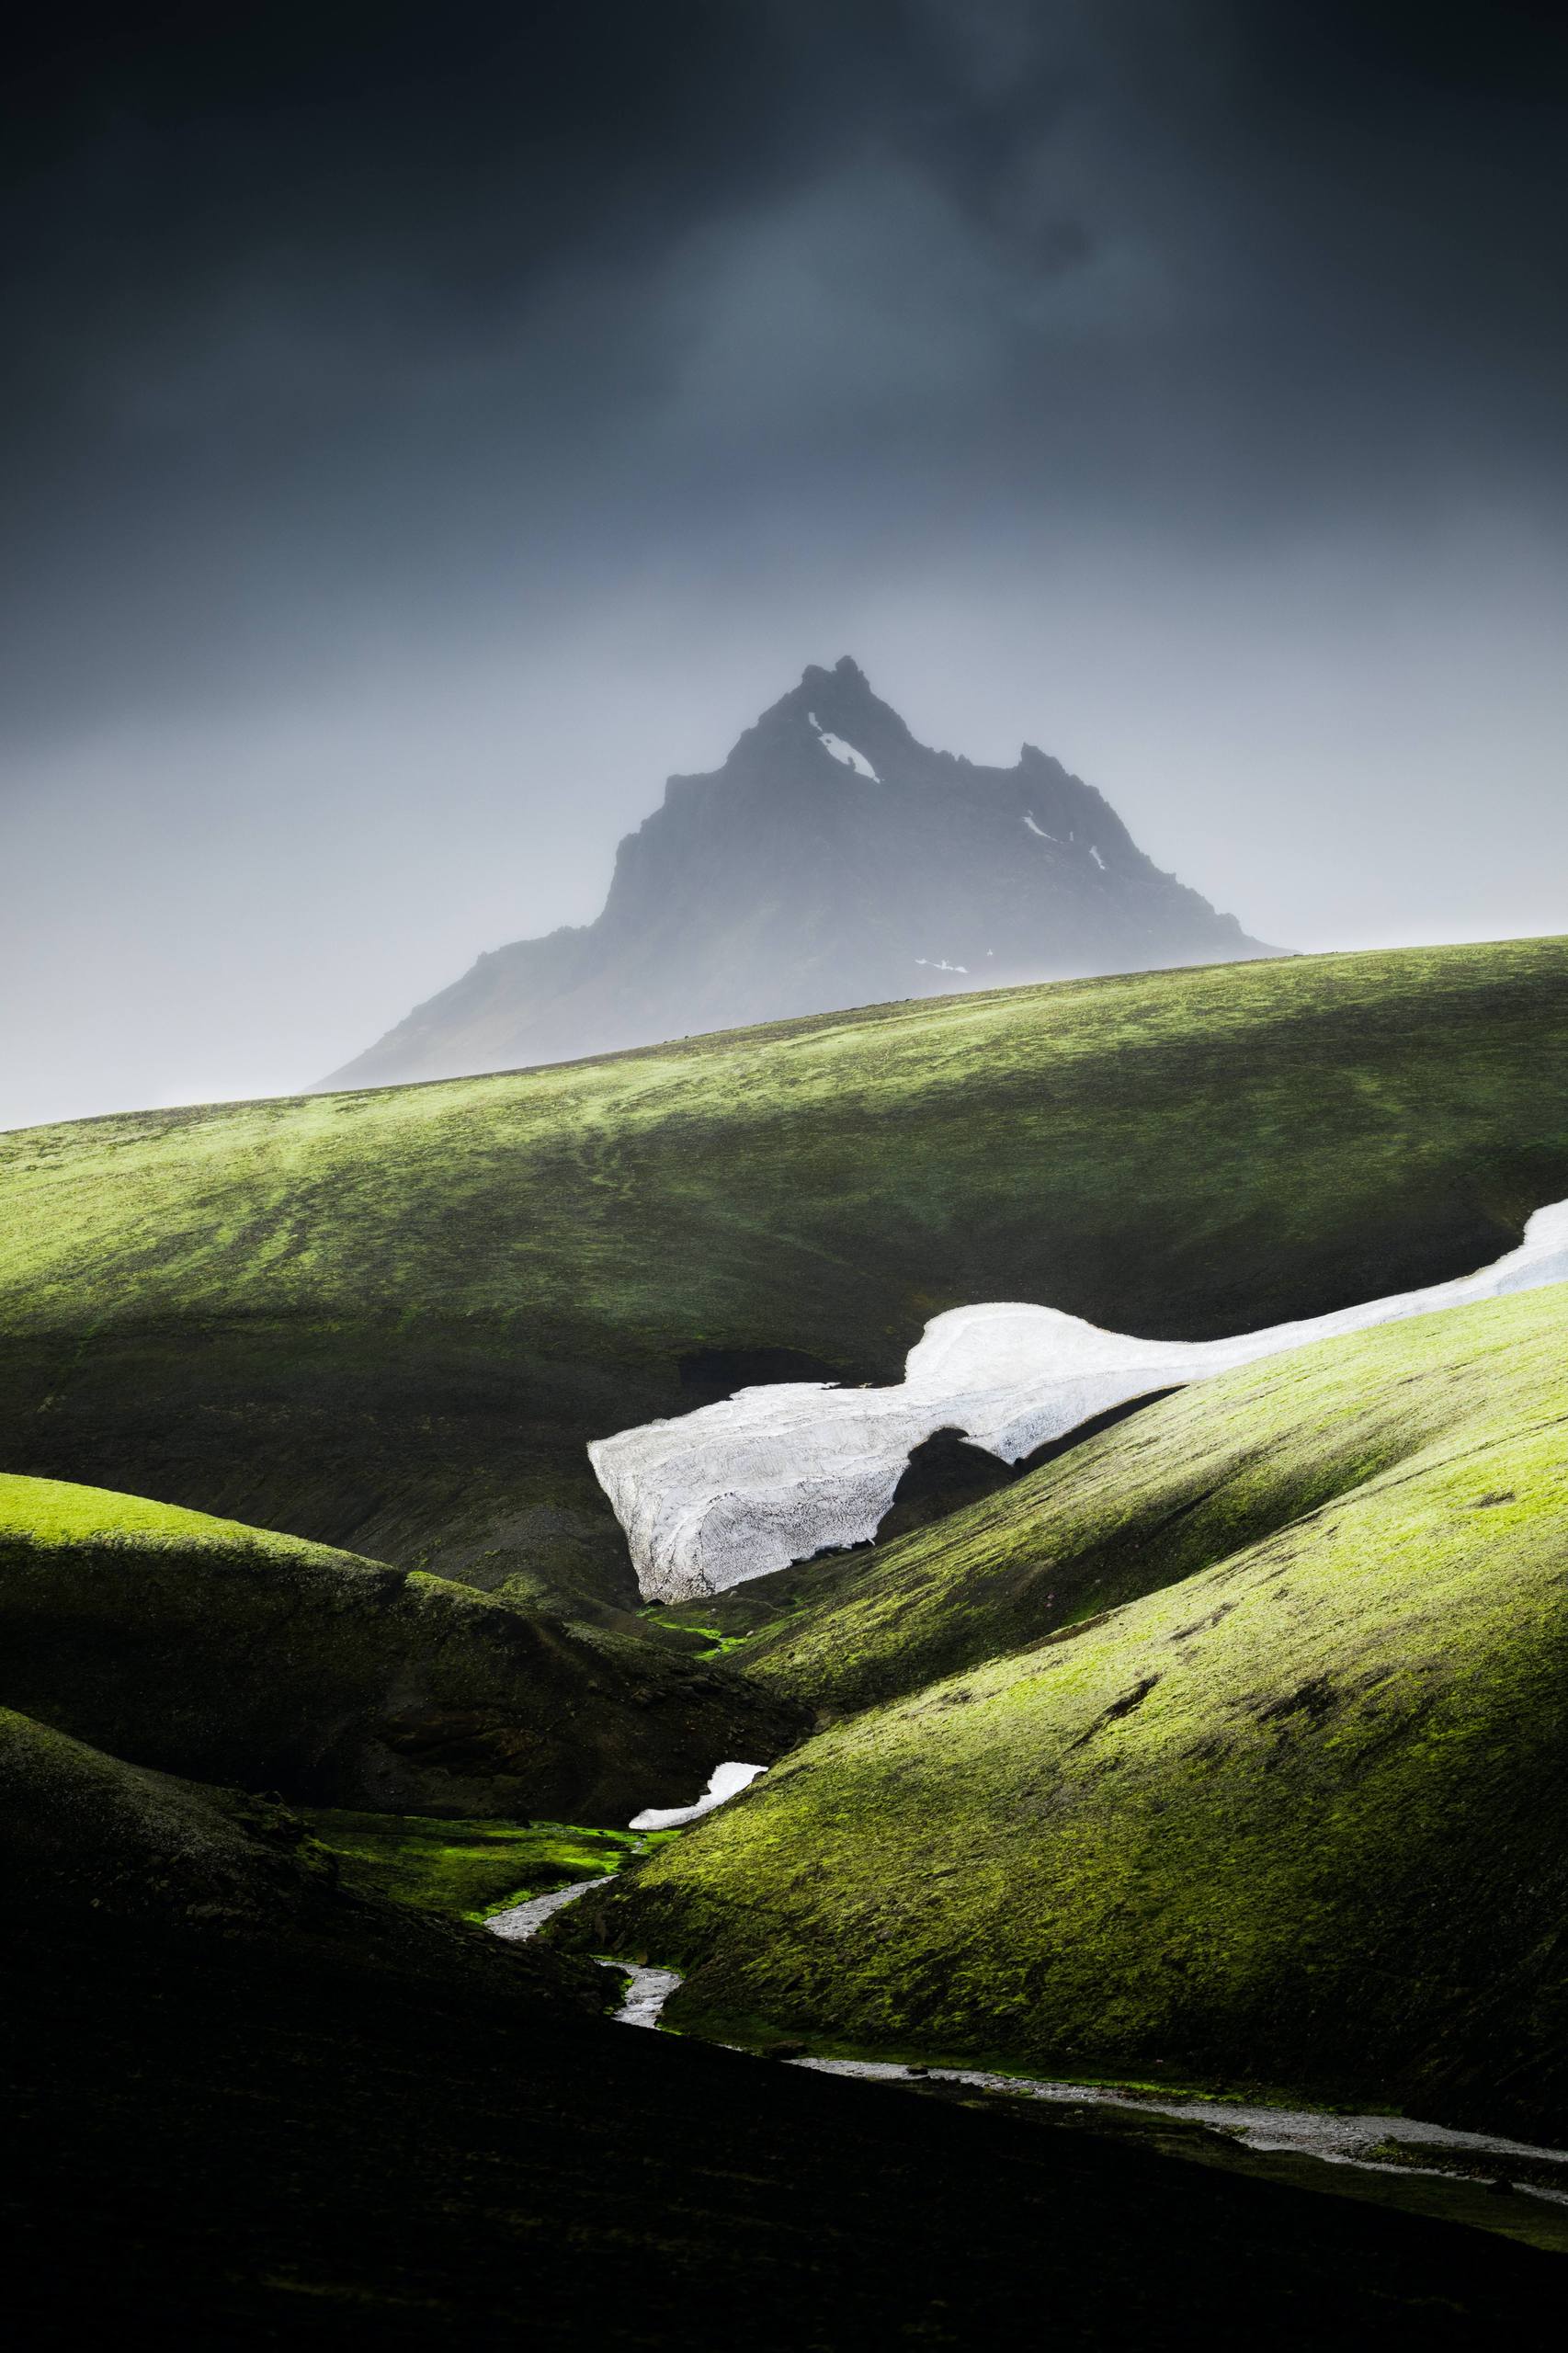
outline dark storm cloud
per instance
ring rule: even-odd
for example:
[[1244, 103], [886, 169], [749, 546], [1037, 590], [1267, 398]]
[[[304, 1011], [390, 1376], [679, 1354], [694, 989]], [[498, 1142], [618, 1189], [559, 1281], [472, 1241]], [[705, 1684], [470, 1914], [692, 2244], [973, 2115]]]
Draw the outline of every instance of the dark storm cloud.
[[0, 1122], [298, 1085], [335, 1065], [496, 944], [596, 912], [617, 836], [645, 814], [669, 768], [708, 767], [807, 662], [855, 652], [924, 737], [990, 759], [1040, 740], [1107, 790], [1146, 847], [1267, 937], [1302, 948], [1562, 927], [1568, 842], [1561, 648], [1568, 590], [1564, 446], [1568, 44], [1558, 8], [1356, 0], [419, 0], [40, 11], [0, 94], [6, 358], [0, 393], [0, 860], [10, 886], [0, 939]]
[[440, 627], [506, 586], [521, 609], [771, 528], [897, 545], [952, 516], [1013, 539], [1085, 511], [1202, 535], [1267, 531], [1327, 506], [1477, 494], [1556, 499], [1563, 359], [1564, 40], [1543, 11], [1137, 0], [508, 7], [459, 5], [131, 12], [45, 45], [13, 84], [8, 156], [16, 366], [7, 392], [10, 710], [47, 725], [58, 706], [223, 692], [239, 673], [311, 663], [371, 609]]

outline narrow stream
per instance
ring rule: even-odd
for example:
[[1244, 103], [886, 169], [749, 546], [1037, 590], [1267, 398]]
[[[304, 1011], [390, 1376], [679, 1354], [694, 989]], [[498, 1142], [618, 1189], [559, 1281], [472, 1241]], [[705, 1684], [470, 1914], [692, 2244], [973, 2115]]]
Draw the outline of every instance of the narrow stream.
[[604, 1872], [573, 1882], [490, 1916], [484, 1925], [494, 1934], [506, 1939], [520, 1941], [528, 1939], [557, 1912], [602, 1882], [614, 1872]]
[[[1390, 2143], [1439, 2154], [1524, 2161], [1563, 2167], [1562, 2188], [1519, 2182], [1517, 2188], [1557, 2204], [1568, 2205], [1568, 2153], [1498, 2136], [1465, 2131], [1396, 2115], [1336, 2113], [1312, 2109], [1297, 2110], [1195, 2098], [1159, 2097], [1103, 2086], [1049, 2079], [1027, 2079], [987, 2071], [941, 2067], [916, 2069], [895, 2063], [804, 2057], [790, 2063], [809, 2070], [872, 2081], [950, 2083], [1013, 2097], [1083, 2106], [1099, 2106], [1172, 2118], [1213, 2128], [1256, 2151], [1294, 2154], [1381, 2173], [1453, 2177], [1450, 2167], [1380, 2161], [1370, 2152]], [[1506, 2168], [1491, 2164], [1476, 2168], [1472, 2177], [1489, 2179]]]
[[647, 2028], [659, 2028], [663, 2006], [682, 1982], [681, 1972], [631, 1964], [609, 1960], [601, 1965], [624, 1972], [627, 1981], [622, 2006], [613, 2014], [615, 2022]]
[[[657, 2029], [665, 2004], [682, 1982], [681, 1973], [598, 1956], [601, 1966], [614, 1971], [625, 1980], [622, 2005], [611, 2015], [614, 2022]], [[701, 1796], [687, 1807], [643, 1810], [628, 1825], [633, 1831], [670, 1830], [685, 1825], [735, 1796], [767, 1771], [766, 1767], [733, 1760], [719, 1764]], [[615, 1874], [613, 1869], [564, 1885], [489, 1916], [484, 1926], [506, 1940], [524, 1941], [533, 1937], [549, 1918]]]
[[[1075, 2106], [1099, 2106], [1207, 2126], [1259, 2153], [1284, 2153], [1389, 2175], [1487, 2180], [1509, 2174], [1506, 2161], [1562, 2169], [1561, 2188], [1519, 2179], [1513, 2186], [1522, 2194], [1568, 2208], [1568, 2152], [1499, 2136], [1460, 2131], [1396, 2115], [1336, 2113], [1189, 2098], [1150, 2097], [1104, 2085], [1018, 2077], [983, 2070], [804, 2056], [781, 2062], [801, 2069], [871, 2082], [957, 2085], [999, 2097]], [[623, 2000], [612, 2019], [624, 2025], [659, 2029], [665, 2005], [683, 1982], [682, 1972], [597, 1956], [624, 1980]], [[528, 1940], [555, 1914], [613, 1875], [601, 1872], [494, 1915], [485, 1924], [493, 1933], [511, 1940]], [[687, 1808], [654, 1810], [637, 1815], [631, 1828], [674, 1828], [706, 1813], [751, 1784], [765, 1768], [729, 1762], [717, 1768], [702, 1798]], [[1372, 2153], [1392, 2144], [1451, 2161], [1449, 2165], [1387, 2161]]]

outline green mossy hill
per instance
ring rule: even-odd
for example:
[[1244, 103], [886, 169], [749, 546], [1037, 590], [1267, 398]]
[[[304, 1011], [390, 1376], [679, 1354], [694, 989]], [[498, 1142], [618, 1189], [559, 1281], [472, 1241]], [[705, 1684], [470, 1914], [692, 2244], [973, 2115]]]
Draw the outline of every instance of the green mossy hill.
[[[592, 1896], [565, 1933], [687, 1967], [672, 2019], [711, 2032], [746, 2018], [848, 2044], [930, 2056], [970, 2053], [1030, 2072], [1246, 2083], [1560, 2138], [1568, 2129], [1568, 1875], [1561, 1794], [1568, 1767], [1568, 1392], [1561, 1288], [1313, 1348], [1290, 1365], [1232, 1376], [1135, 1418], [1033, 1491], [1042, 1531], [1033, 1563], [1093, 1539], [1080, 1601], [1143, 1579], [1162, 1589], [825, 1730], [745, 1795], [641, 1867], [621, 1894]], [[873, 1640], [848, 1609], [833, 1638]], [[1003, 1625], [1017, 1604], [1006, 1590], [987, 1607]], [[1015, 1529], [1013, 1566], [1029, 1566], [1028, 1540]]]
[[797, 1728], [798, 1711], [720, 1670], [632, 1638], [545, 1619], [449, 1583], [146, 1500], [45, 1481], [0, 1476], [0, 1699], [116, 1755], [193, 1779], [273, 1791], [302, 1802], [432, 1814], [535, 1816], [622, 1825], [640, 1807], [689, 1801], [722, 1758], [772, 1756]]
[[761, 1351], [791, 1352], [804, 1374], [892, 1380], [931, 1314], [978, 1299], [1036, 1298], [1119, 1328], [1198, 1337], [1323, 1309], [1475, 1267], [1515, 1243], [1528, 1211], [1568, 1189], [1568, 941], [1531, 941], [1177, 971], [874, 1008], [677, 1043], [578, 1065], [413, 1087], [107, 1119], [0, 1137], [0, 1460], [14, 1471], [101, 1482], [308, 1536], [539, 1600], [579, 1590], [622, 1608], [635, 1600], [624, 1544], [584, 1457], [585, 1441], [732, 1387]]
[[562, 1999], [582, 2016], [595, 2015], [602, 1997], [588, 1968], [534, 1949], [512, 1947], [345, 1885], [335, 1858], [284, 1806], [134, 1767], [7, 1709], [0, 1708], [0, 1859], [13, 1959], [35, 1950], [66, 1967], [73, 1958], [112, 1973], [116, 1957], [153, 1956], [176, 1973], [222, 1947], [258, 1965], [308, 1967], [348, 1956], [356, 1966], [426, 1981], [446, 2001], [466, 1990], [471, 1997]]
[[1420, 1468], [1444, 1449], [1475, 1452], [1510, 1443], [1543, 1421], [1568, 1421], [1568, 1284], [1319, 1343], [1165, 1399], [994, 1496], [912, 1536], [880, 1547], [776, 1573], [705, 1605], [708, 1617], [741, 1634], [731, 1654], [749, 1677], [832, 1714], [854, 1711], [1044, 1637], [1202, 1570], [1409, 1462]]

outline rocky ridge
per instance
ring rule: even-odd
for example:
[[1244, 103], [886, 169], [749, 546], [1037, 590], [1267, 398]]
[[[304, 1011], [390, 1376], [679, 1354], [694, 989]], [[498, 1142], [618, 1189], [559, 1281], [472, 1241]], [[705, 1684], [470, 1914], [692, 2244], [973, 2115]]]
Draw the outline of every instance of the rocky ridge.
[[663, 805], [620, 844], [607, 904], [597, 921], [483, 954], [471, 971], [324, 1083], [331, 1086], [391, 1084], [559, 1061], [795, 1015], [991, 986], [1255, 957], [1273, 952], [1142, 853], [1104, 796], [1030, 744], [1012, 768], [989, 767], [922, 745], [847, 656], [830, 670], [814, 666], [743, 736], [717, 772], [670, 778]]

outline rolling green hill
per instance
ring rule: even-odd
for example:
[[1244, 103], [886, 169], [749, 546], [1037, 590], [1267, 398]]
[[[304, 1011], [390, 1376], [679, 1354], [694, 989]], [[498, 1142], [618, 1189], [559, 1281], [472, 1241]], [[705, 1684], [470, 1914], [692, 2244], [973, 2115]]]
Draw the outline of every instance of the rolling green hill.
[[451, 1584], [146, 1500], [45, 1481], [0, 1476], [0, 1700], [142, 1766], [314, 1802], [439, 1815], [519, 1815], [622, 1824], [644, 1804], [689, 1801], [721, 1756], [773, 1754], [798, 1728], [798, 1711], [669, 1650], [598, 1628], [565, 1625]]
[[745, 1675], [831, 1715], [857, 1711], [1061, 1631], [1202, 1570], [1443, 1445], [1472, 1450], [1508, 1441], [1538, 1413], [1568, 1415], [1568, 1287], [1559, 1286], [1313, 1345], [1166, 1398], [988, 1498], [898, 1540], [774, 1574], [704, 1603], [702, 1612]]
[[635, 1599], [623, 1544], [582, 1454], [587, 1438], [716, 1395], [756, 1369], [890, 1380], [930, 1314], [976, 1299], [1035, 1297], [1119, 1328], [1195, 1337], [1341, 1304], [1480, 1266], [1517, 1240], [1528, 1211], [1568, 1191], [1568, 944], [1543, 941], [1215, 967], [873, 1008], [519, 1074], [364, 1093], [122, 1117], [0, 1137], [0, 1462], [14, 1472], [108, 1483], [531, 1597], [624, 1607]]
[[868, 2090], [575, 2015], [604, 1997], [581, 1960], [504, 1947], [458, 1918], [623, 1850], [584, 1826], [689, 1798], [720, 1756], [776, 1757], [814, 1706], [825, 1726], [757, 1786], [563, 1916], [563, 1942], [687, 1964], [673, 2022], [1083, 2073], [1245, 2079], [1554, 2133], [1568, 2120], [1562, 1838], [1567, 1294], [1537, 1293], [1272, 1361], [1152, 1407], [969, 1510], [868, 1554], [787, 1573], [719, 1604], [743, 1679], [636, 1619], [623, 1544], [585, 1464], [585, 1439], [765, 1374], [889, 1380], [929, 1315], [977, 1298], [1036, 1296], [1127, 1329], [1201, 1336], [1440, 1278], [1494, 1258], [1568, 1178], [1568, 942], [1543, 942], [1161, 974], [887, 1008], [502, 1078], [91, 1122], [0, 1142], [0, 1851], [19, 1917], [1, 1948], [3, 2093], [28, 2164], [1, 2195], [62, 2339], [120, 2313], [229, 2345], [339, 2328], [411, 2346], [493, 2332], [617, 2344], [1022, 2343], [1045, 2313], [1073, 2344], [1280, 2344], [1536, 2342], [1544, 2258], [1457, 2228], [1161, 2158], [1148, 2143]]
[[1005, 1494], [892, 1547], [820, 1611], [758, 1641], [752, 1670], [839, 1706], [901, 1692], [826, 1729], [743, 1798], [646, 1863], [568, 1931], [690, 1967], [674, 2020], [718, 2032], [752, 2021], [916, 2056], [973, 2054], [1028, 2071], [1230, 2080], [1562, 2134], [1568, 2125], [1568, 1865], [1560, 1800], [1568, 1766], [1568, 1285], [1319, 1344], [1165, 1400]]

